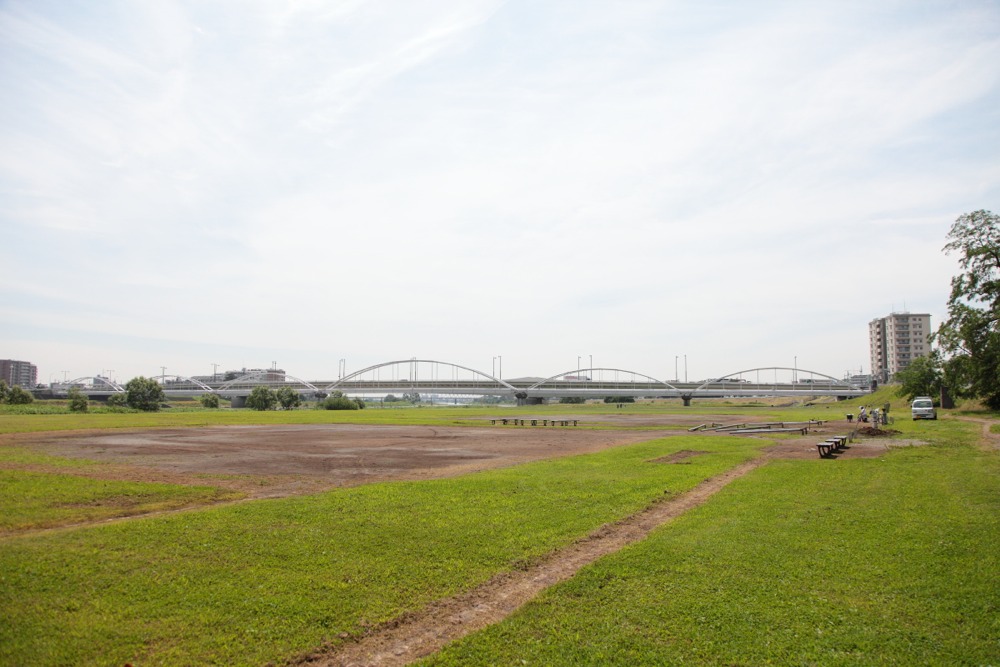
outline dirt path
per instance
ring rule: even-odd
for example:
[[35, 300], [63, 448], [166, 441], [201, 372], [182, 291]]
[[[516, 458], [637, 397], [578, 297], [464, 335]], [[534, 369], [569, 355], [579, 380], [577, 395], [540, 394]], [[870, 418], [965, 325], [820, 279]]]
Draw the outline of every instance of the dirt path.
[[547, 588], [570, 578], [585, 566], [646, 537], [652, 530], [704, 502], [720, 489], [764, 463], [767, 459], [759, 458], [704, 482], [691, 491], [669, 500], [657, 503], [619, 523], [606, 526], [580, 541], [552, 554], [543, 561], [525, 570], [500, 575], [469, 592], [433, 603], [424, 609], [376, 629], [358, 641], [326, 651], [320, 651], [303, 657], [292, 664], [322, 667], [345, 666], [390, 666], [405, 665], [439, 650], [447, 643], [502, 620]]
[[957, 418], [963, 421], [981, 424], [981, 437], [980, 444], [985, 449], [1000, 449], [1000, 434], [991, 432], [991, 427], [998, 422], [994, 420], [962, 416]]

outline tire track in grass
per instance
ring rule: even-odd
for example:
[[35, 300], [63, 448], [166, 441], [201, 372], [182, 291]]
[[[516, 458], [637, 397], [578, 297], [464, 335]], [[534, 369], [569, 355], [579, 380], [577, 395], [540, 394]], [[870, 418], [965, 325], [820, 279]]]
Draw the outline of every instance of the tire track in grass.
[[590, 535], [522, 570], [500, 574], [473, 590], [435, 602], [420, 610], [383, 624], [357, 640], [328, 649], [321, 649], [294, 660], [291, 664], [315, 667], [352, 667], [371, 666], [390, 667], [407, 664], [436, 652], [446, 644], [502, 620], [535, 597], [545, 589], [570, 578], [587, 565], [644, 538], [654, 529], [701, 504], [727, 485], [765, 463], [766, 458], [757, 458], [703, 482], [690, 491], [671, 499], [655, 503], [640, 512], [617, 523], [605, 525]]

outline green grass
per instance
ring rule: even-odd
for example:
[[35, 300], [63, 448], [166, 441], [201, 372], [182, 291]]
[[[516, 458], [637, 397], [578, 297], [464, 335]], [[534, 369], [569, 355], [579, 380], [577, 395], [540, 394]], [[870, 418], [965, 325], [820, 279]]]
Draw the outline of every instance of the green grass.
[[[259, 664], [285, 661], [345, 634], [352, 635], [540, 557], [601, 525], [637, 511], [663, 495], [679, 493], [747, 459], [765, 441], [687, 435], [446, 480], [372, 485], [299, 498], [249, 502], [104, 525], [0, 538], [0, 665], [120, 664]], [[971, 447], [980, 427], [947, 416], [936, 422], [897, 419], [901, 439], [934, 443], [890, 451], [878, 459], [774, 461], [727, 487], [704, 506], [667, 525], [643, 542], [591, 566], [503, 623], [449, 647], [429, 664], [741, 664], [1000, 664], [1000, 483], [1000, 455]], [[35, 430], [35, 421], [55, 420], [56, 428], [123, 428], [231, 423], [394, 423], [461, 424], [500, 414], [622, 414], [613, 407], [556, 405], [521, 408], [413, 408], [345, 413], [217, 411], [116, 415], [29, 415], [0, 415], [0, 430]], [[11, 445], [0, 447], [0, 505], [2, 515], [33, 512], [49, 519], [68, 505], [80, 509], [113, 505], [145, 490], [132, 484], [104, 489], [82, 475], [94, 462], [63, 460]], [[792, 421], [851, 412], [846, 403], [785, 408], [641, 406], [643, 412], [750, 415]], [[710, 452], [674, 466], [648, 462], [683, 448]], [[145, 497], [143, 502], [176, 501], [182, 487]], [[66, 467], [38, 476], [29, 466]]]
[[[5, 617], [0, 626], [0, 664], [258, 664], [286, 659], [346, 633], [360, 634], [368, 624], [385, 621], [539, 557], [611, 521], [627, 516], [666, 494], [680, 493], [752, 456], [760, 442], [722, 437], [683, 436], [607, 450], [601, 453], [547, 461], [451, 479], [414, 483], [378, 484], [306, 497], [252, 502], [93, 527], [11, 538], [0, 542], [0, 605]], [[648, 461], [684, 448], [709, 452], [673, 466]]]
[[[22, 414], [0, 410], [0, 434], [11, 433], [95, 429], [192, 427], [215, 425], [324, 424], [331, 423], [463, 426], [484, 425], [489, 418], [570, 415], [585, 421], [580, 427], [621, 429], [629, 426], [587, 421], [588, 417], [635, 415], [652, 416], [666, 414], [677, 414], [692, 417], [715, 415], [731, 415], [734, 420], [745, 418], [779, 420], [844, 419], [848, 404], [827, 403], [789, 408], [766, 406], [749, 408], [720, 401], [703, 401], [684, 408], [678, 400], [665, 402], [629, 404], [622, 410], [606, 404], [564, 405], [558, 404], [516, 407], [506, 406], [425, 407], [371, 408], [358, 411], [336, 411], [305, 409], [286, 411], [266, 411], [218, 409], [173, 409], [150, 413], [135, 412], [74, 414], [65, 412], [53, 413], [44, 410], [36, 414]], [[633, 427], [639, 430], [664, 428], [664, 426], [646, 427]]]
[[0, 465], [11, 466], [41, 465], [65, 468], [88, 468], [99, 464], [92, 460], [61, 457], [47, 454], [25, 447], [10, 445], [0, 445]]
[[1000, 659], [1000, 457], [968, 445], [976, 430], [957, 422], [923, 434], [948, 444], [894, 450], [882, 458], [829, 461], [775, 461], [732, 484], [707, 504], [667, 525], [643, 542], [592, 565], [574, 579], [548, 591], [505, 622], [455, 643], [423, 665], [543, 664], [548, 665], [914, 665], [996, 665]]
[[[244, 495], [207, 486], [118, 481], [113, 478], [117, 471], [115, 466], [86, 459], [76, 459], [50, 455], [24, 447], [5, 445], [0, 447], [0, 535], [179, 508], [240, 498]], [[91, 476], [102, 476], [109, 479], [96, 479]]]
[[59, 526], [172, 509], [236, 498], [242, 495], [206, 486], [188, 486], [168, 484], [91, 479], [68, 474], [57, 474], [0, 469], [0, 535], [35, 529]]

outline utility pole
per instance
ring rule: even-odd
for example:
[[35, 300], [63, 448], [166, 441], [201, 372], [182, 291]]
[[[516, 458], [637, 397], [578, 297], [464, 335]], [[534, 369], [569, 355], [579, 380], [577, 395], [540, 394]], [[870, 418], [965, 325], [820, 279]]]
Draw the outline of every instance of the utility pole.
[[219, 364], [217, 363], [212, 363], [213, 367], [213, 382], [217, 382], [217, 368]]
[[165, 372], [166, 368], [165, 366], [161, 366], [161, 375], [165, 380]]
[[685, 383], [689, 382], [688, 381], [688, 371], [687, 356], [685, 353], [684, 357], [685, 363]]

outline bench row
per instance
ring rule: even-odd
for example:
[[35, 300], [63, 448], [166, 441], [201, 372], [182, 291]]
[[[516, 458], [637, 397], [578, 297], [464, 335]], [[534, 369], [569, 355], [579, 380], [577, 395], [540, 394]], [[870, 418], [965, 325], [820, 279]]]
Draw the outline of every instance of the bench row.
[[491, 424], [495, 425], [498, 421], [505, 425], [509, 424], [524, 426], [528, 422], [532, 426], [538, 426], [539, 422], [544, 426], [557, 426], [555, 425], [567, 426], [571, 424], [574, 426], [578, 426], [578, 420], [532, 419], [528, 420], [515, 418], [503, 418], [501, 419], [491, 419]]
[[822, 458], [830, 456], [833, 452], [842, 450], [846, 447], [849, 437], [845, 435], [830, 436], [823, 442], [817, 443], [817, 447], [819, 455]]

